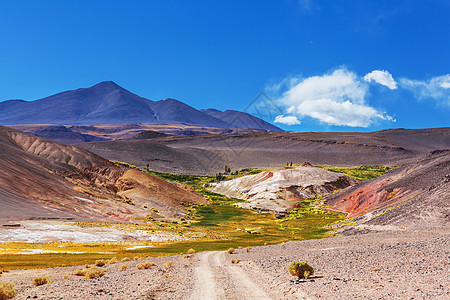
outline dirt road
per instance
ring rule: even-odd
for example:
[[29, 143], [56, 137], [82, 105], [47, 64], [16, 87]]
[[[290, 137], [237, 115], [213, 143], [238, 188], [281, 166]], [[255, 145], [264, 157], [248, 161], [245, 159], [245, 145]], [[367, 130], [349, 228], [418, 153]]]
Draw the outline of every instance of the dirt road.
[[231, 264], [228, 259], [226, 252], [208, 252], [202, 253], [195, 271], [196, 279], [196, 285], [195, 292], [192, 294], [191, 299], [251, 299], [273, 299], [269, 294], [254, 283], [247, 273], [240, 268], [238, 264]]

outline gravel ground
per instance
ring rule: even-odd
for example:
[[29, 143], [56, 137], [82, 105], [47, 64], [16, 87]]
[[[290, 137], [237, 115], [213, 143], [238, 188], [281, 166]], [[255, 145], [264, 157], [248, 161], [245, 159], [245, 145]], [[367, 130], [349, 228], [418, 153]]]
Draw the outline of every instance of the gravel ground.
[[[40, 270], [13, 271], [3, 274], [1, 280], [15, 283], [19, 292], [17, 299], [212, 299], [259, 299], [263, 298], [282, 299], [450, 299], [450, 228], [445, 228], [397, 231], [371, 232], [319, 240], [311, 240], [253, 248], [248, 252], [240, 248], [233, 254], [222, 252], [207, 252], [197, 253], [188, 258], [180, 256], [153, 258], [143, 260], [126, 262], [129, 266], [126, 271], [119, 271], [122, 262], [106, 266], [107, 272], [105, 276], [99, 279], [86, 279], [71, 274], [75, 267], [59, 268]], [[315, 268], [314, 276], [306, 282], [297, 283], [290, 281], [296, 279], [288, 274], [287, 267], [292, 260], [305, 260]], [[37, 287], [31, 285], [32, 277], [45, 276], [53, 281], [49, 284]], [[138, 270], [135, 264], [147, 260], [154, 262], [158, 265], [148, 270]], [[162, 266], [168, 260], [173, 260], [173, 266], [167, 268]], [[240, 259], [239, 264], [231, 264], [230, 259]], [[69, 275], [69, 279], [63, 279], [62, 275]]]

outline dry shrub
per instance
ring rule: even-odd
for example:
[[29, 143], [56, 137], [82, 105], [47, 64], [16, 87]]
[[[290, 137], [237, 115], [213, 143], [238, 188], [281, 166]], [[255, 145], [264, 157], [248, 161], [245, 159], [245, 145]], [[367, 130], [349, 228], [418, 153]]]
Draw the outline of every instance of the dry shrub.
[[236, 251], [235, 250], [234, 248], [230, 248], [226, 251], [230, 254], [232, 254]]
[[124, 271], [128, 268], [128, 264], [123, 264], [122, 266], [121, 264], [120, 270], [123, 271]]
[[236, 264], [240, 262], [242, 260], [238, 259], [234, 262], [236, 262]]
[[269, 244], [266, 242], [265, 241], [264, 246], [267, 246]]
[[148, 269], [154, 266], [156, 266], [156, 264], [152, 262], [146, 261], [147, 262], [139, 263], [136, 265], [137, 269], [141, 270], [144, 269]]
[[185, 258], [189, 258], [191, 256], [188, 254], [184, 254], [183, 258], [184, 257]]
[[85, 276], [85, 274], [84, 270], [87, 270], [85, 269], [75, 269], [72, 274], [78, 276]]
[[191, 248], [187, 251], [187, 254], [194, 254], [195, 252], [195, 250]]
[[62, 276], [63, 279], [68, 279], [70, 277], [67, 275]]
[[113, 264], [119, 262], [119, 259], [115, 257], [111, 258], [108, 262], [109, 264]]
[[135, 256], [133, 260], [138, 260], [142, 258], [137, 256], [136, 257]]
[[283, 241], [281, 244], [281, 247], [284, 247], [285, 245], [285, 243]]
[[171, 267], [173, 265], [173, 261], [168, 261], [162, 265], [164, 266], [162, 267]]
[[48, 281], [46, 277], [38, 277], [34, 278], [32, 282], [34, 286], [40, 286], [48, 283]]
[[129, 261], [131, 260], [127, 257], [126, 257], [122, 259], [122, 262]]
[[9, 299], [10, 299], [16, 296], [17, 294], [16, 290], [15, 289], [15, 285], [11, 283], [4, 282], [0, 282], [0, 300]]
[[238, 246], [238, 249], [242, 249], [242, 246]]
[[245, 248], [246, 252], [249, 252], [251, 248], [251, 246], [250, 248], [249, 246]]
[[308, 278], [312, 275], [314, 274], [314, 270], [307, 262], [303, 261], [294, 261], [289, 265], [288, 270], [291, 275], [296, 276], [300, 278]]
[[95, 265], [95, 266], [102, 267], [107, 263], [103, 260], [96, 260]]
[[233, 264], [236, 262], [234, 261], [236, 260], [232, 259], [229, 261]]
[[89, 279], [99, 278], [105, 275], [107, 269], [94, 267], [92, 268], [85, 269], [83, 270], [86, 278]]

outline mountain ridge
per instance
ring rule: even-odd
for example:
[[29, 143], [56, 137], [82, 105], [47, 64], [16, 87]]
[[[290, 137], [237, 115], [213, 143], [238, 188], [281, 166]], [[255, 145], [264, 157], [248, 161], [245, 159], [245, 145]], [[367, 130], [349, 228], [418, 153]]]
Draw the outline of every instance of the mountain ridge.
[[86, 125], [128, 123], [151, 123], [186, 124], [210, 127], [227, 128], [250, 128], [265, 131], [282, 131], [281, 129], [256, 117], [241, 112], [233, 111], [238, 115], [249, 121], [248, 126], [243, 122], [231, 123], [229, 118], [217, 117], [201, 110], [196, 109], [181, 101], [170, 98], [163, 100], [153, 101], [135, 94], [121, 87], [112, 81], [104, 81], [89, 87], [65, 91], [40, 99], [29, 101], [18, 99], [7, 100], [0, 103], [0, 125], [9, 125], [41, 124], [60, 125]]

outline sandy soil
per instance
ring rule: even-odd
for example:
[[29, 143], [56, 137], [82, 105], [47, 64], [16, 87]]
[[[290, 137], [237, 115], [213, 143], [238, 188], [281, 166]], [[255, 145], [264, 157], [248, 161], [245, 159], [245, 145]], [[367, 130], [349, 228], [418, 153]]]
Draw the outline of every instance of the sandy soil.
[[[15, 282], [20, 292], [16, 299], [279, 299], [450, 299], [450, 229], [441, 227], [432, 229], [374, 232], [317, 240], [290, 242], [285, 244], [251, 248], [249, 252], [238, 248], [234, 254], [223, 252], [205, 252], [193, 254], [189, 259], [181, 256], [153, 258], [148, 260], [155, 262], [157, 266], [147, 270], [138, 270], [135, 265], [142, 260], [127, 262], [129, 266], [126, 271], [119, 271], [120, 263], [108, 265], [106, 275], [99, 279], [86, 279], [72, 275], [67, 279], [62, 279], [63, 275], [71, 274], [74, 267], [39, 270], [13, 271], [3, 274], [1, 281]], [[315, 268], [314, 276], [306, 282], [295, 283], [287, 271], [287, 267], [292, 260], [306, 260]], [[30, 281], [37, 276], [45, 276], [54, 281], [49, 284], [34, 288]], [[161, 266], [168, 260], [173, 260], [173, 266], [168, 267]], [[239, 264], [231, 264], [230, 259], [240, 259]]]

